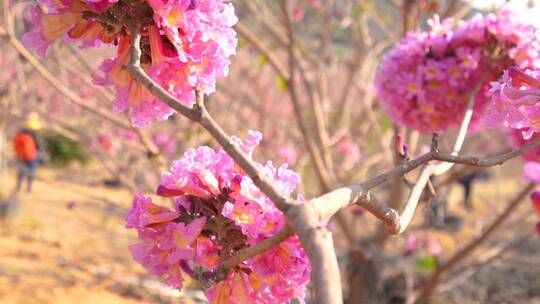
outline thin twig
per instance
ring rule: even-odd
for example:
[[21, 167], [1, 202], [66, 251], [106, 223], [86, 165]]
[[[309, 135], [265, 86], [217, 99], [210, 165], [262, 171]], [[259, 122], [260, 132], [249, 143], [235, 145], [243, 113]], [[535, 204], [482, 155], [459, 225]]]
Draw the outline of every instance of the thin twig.
[[220, 269], [227, 270], [235, 267], [244, 261], [263, 253], [272, 248], [278, 245], [287, 239], [295, 233], [289, 226], [285, 226], [285, 227], [274, 235], [262, 241], [254, 246], [249, 247], [237, 253], [237, 254], [223, 262], [219, 267]]

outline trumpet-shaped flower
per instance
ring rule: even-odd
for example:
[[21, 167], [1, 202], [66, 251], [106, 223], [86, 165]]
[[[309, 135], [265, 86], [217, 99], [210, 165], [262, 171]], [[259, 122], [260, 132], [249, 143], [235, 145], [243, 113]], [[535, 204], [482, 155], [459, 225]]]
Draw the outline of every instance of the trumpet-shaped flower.
[[501, 82], [492, 82], [492, 91], [493, 95], [488, 116], [488, 121], [490, 126], [496, 126], [502, 124], [508, 127], [516, 130], [520, 130], [524, 139], [530, 139], [536, 133], [540, 132], [540, 70], [530, 70], [524, 71], [517, 67], [514, 67], [504, 72]]
[[[198, 271], [210, 279], [216, 279], [214, 271], [221, 262], [233, 256], [246, 247], [255, 245], [278, 232], [285, 224], [285, 216], [254, 184], [250, 177], [245, 174], [225, 151], [204, 147], [187, 150], [183, 157], [173, 163], [170, 171], [163, 173], [157, 191], [157, 195], [175, 198], [175, 210], [156, 205], [149, 199], [137, 194], [132, 210], [126, 218], [127, 227], [138, 229], [140, 242], [130, 247], [134, 259], [155, 275], [163, 276], [171, 287], [182, 287], [182, 271], [190, 275]], [[293, 236], [270, 250], [243, 262], [228, 271], [224, 280], [217, 283], [205, 292], [211, 303], [283, 303], [295, 298], [303, 301], [311, 271], [310, 264], [297, 237]], [[290, 195], [300, 181], [298, 174], [289, 170], [286, 164], [276, 169], [270, 162], [258, 165], [260, 169], [276, 186], [283, 194]], [[261, 139], [261, 133], [250, 131], [246, 143], [235, 137], [230, 139], [250, 156]]]
[[64, 1], [39, 1], [48, 10], [45, 14], [40, 6], [35, 6], [31, 8], [32, 18], [31, 20], [34, 25], [34, 31], [27, 33], [23, 36], [23, 42], [29, 47], [35, 49], [41, 57], [43, 57], [50, 43], [62, 37], [74, 40], [81, 40], [84, 46], [97, 46], [101, 43], [109, 43], [113, 42], [115, 37], [114, 33], [103, 25], [92, 18], [86, 18], [84, 13], [93, 11], [96, 3], [88, 3], [78, 0], [68, 0]]

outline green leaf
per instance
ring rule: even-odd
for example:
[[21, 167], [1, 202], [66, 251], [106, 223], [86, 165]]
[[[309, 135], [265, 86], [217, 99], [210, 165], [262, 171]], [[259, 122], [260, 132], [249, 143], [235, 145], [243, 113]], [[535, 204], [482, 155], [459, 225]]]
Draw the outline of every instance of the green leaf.
[[437, 262], [434, 256], [423, 256], [417, 259], [417, 268], [421, 270], [430, 271], [430, 272], [435, 270], [437, 266]]
[[390, 117], [386, 115], [380, 115], [378, 119], [383, 133], [384, 133], [389, 130], [392, 126], [392, 121]]
[[238, 40], [238, 47], [242, 47], [245, 46], [249, 43], [248, 40], [243, 37], [240, 37]]
[[264, 66], [268, 61], [267, 57], [263, 55], [260, 55], [257, 59], [257, 64], [260, 68], [260, 66]]
[[278, 75], [277, 77], [276, 75], [276, 84], [278, 88], [281, 92], [286, 92], [288, 89], [288, 84], [286, 80], [283, 77]]

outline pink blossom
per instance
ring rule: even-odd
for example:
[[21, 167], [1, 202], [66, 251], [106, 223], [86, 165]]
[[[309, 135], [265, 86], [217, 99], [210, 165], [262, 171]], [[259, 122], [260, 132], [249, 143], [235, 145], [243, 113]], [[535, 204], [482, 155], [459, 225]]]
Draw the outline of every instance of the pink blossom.
[[[126, 219], [128, 227], [138, 229], [140, 243], [131, 247], [134, 259], [155, 275], [163, 276], [172, 288], [182, 288], [181, 269], [196, 267], [211, 274], [222, 260], [229, 258], [248, 246], [254, 245], [278, 232], [285, 224], [285, 217], [266, 196], [256, 187], [252, 181], [225, 151], [203, 146], [186, 151], [183, 157], [173, 163], [169, 172], [163, 173], [157, 191], [158, 195], [174, 198], [176, 211], [154, 205], [150, 199], [137, 194], [132, 210]], [[303, 301], [311, 271], [310, 263], [297, 237], [293, 236], [279, 245], [262, 254], [247, 260], [229, 271], [225, 280], [216, 284], [205, 292], [211, 303], [284, 303], [295, 297]], [[290, 196], [300, 181], [299, 175], [284, 165], [276, 169], [271, 162], [257, 165], [282, 193]], [[233, 136], [231, 140], [250, 156], [262, 138], [261, 133], [250, 131], [245, 142]]]
[[349, 207], [352, 212], [356, 215], [360, 216], [365, 214], [366, 212], [367, 211], [363, 208], [357, 205], [352, 205], [354, 206]]
[[440, 255], [442, 251], [442, 247], [437, 237], [431, 236], [429, 237], [428, 238], [426, 244], [426, 249], [429, 255], [434, 256], [438, 256]]
[[[119, 114], [124, 112], [129, 108], [133, 108], [131, 116], [133, 126], [141, 128], [147, 127], [153, 120], [166, 120], [169, 116], [173, 114], [173, 110], [153, 96], [143, 85], [134, 79], [124, 67], [129, 61], [129, 36], [119, 38], [118, 53], [117, 57], [113, 59], [105, 60], [100, 67], [101, 72], [105, 73], [104, 77], [95, 77], [95, 83], [103, 86], [113, 85], [116, 91], [116, 98], [113, 102], [113, 110]], [[189, 100], [188, 105], [194, 104], [194, 100]], [[148, 69], [148, 65], [143, 65], [143, 68]]]
[[187, 259], [193, 258], [195, 252], [194, 245], [207, 219], [203, 217], [192, 220], [189, 224], [174, 222], [180, 215], [179, 213], [153, 203], [151, 198], [145, 198], [138, 192], [135, 198], [132, 209], [126, 218], [126, 227], [137, 229], [141, 243], [130, 245], [129, 249], [135, 261], [136, 261], [149, 270], [153, 275], [163, 276], [168, 284], [174, 288], [182, 288], [183, 280], [180, 269], [180, 264]]
[[361, 157], [362, 157], [361, 152], [359, 147], [348, 139], [343, 139], [345, 140], [340, 141], [337, 148], [338, 152], [343, 156], [345, 161], [350, 164], [354, 164], [360, 161]]
[[[515, 14], [508, 10], [503, 9], [497, 13], [485, 16], [477, 15], [470, 20], [456, 22], [450, 19], [440, 21], [437, 17], [429, 22], [430, 28], [428, 32], [408, 33], [398, 46], [391, 50], [379, 66], [375, 82], [382, 107], [391, 117], [396, 124], [413, 128], [425, 133], [433, 131], [442, 131], [460, 124], [465, 106], [471, 93], [477, 85], [481, 86], [475, 100], [475, 113], [472, 126], [478, 129], [481, 116], [489, 99], [489, 82], [498, 78], [509, 65], [517, 65], [521, 67], [534, 67], [540, 63], [540, 43], [532, 26], [521, 23]], [[492, 54], [494, 49], [499, 50], [497, 54]]]
[[131, 228], [144, 229], [151, 225], [167, 223], [178, 217], [178, 213], [165, 207], [154, 204], [149, 197], [145, 198], [141, 192], [137, 192], [133, 202], [133, 206], [126, 218], [126, 227]]
[[117, 136], [125, 140], [135, 142], [138, 140], [138, 137], [136, 133], [135, 132], [124, 129], [121, 129], [116, 132], [116, 134]]
[[32, 16], [31, 20], [34, 26], [34, 31], [27, 33], [23, 36], [23, 41], [27, 47], [36, 49], [39, 55], [43, 57], [49, 44], [59, 38], [80, 40], [85, 44], [91, 44], [98, 45], [102, 42], [107, 43], [113, 42], [114, 38], [104, 26], [93, 19], [88, 19], [83, 17], [84, 12], [93, 10], [93, 4], [90, 5], [78, 0], [54, 1], [55, 2], [42, 0], [38, 1], [47, 8], [47, 13], [44, 13], [38, 5], [31, 8]]
[[442, 251], [442, 247], [437, 237], [433, 236], [422, 237], [418, 237], [414, 235], [409, 235], [406, 240], [406, 242], [402, 249], [405, 256], [409, 256], [415, 254], [419, 249], [423, 249], [431, 256], [435, 256], [435, 257], [440, 255]]
[[219, 264], [222, 258], [219, 255], [220, 247], [214, 243], [211, 239], [203, 236], [201, 236], [197, 239], [195, 259], [195, 263], [200, 265], [213, 271]]
[[115, 144], [107, 134], [103, 133], [98, 133], [97, 136], [97, 140], [99, 145], [104, 152], [108, 155], [113, 155], [116, 149], [116, 145]]
[[293, 146], [289, 144], [284, 144], [286, 145], [281, 146], [278, 151], [278, 155], [281, 160], [291, 165], [295, 165], [297, 161], [299, 156], [298, 157], [298, 152]]
[[532, 71], [530, 70], [524, 71], [516, 67], [506, 70], [501, 82], [491, 82], [493, 96], [487, 121], [490, 126], [496, 126], [501, 124], [513, 129], [521, 130], [524, 139], [530, 139], [533, 134], [540, 131], [540, 70]]
[[233, 304], [250, 303], [259, 303], [257, 300], [256, 294], [258, 290], [256, 290], [259, 281], [254, 273], [248, 274], [241, 272], [230, 272], [225, 281], [220, 282], [205, 292], [205, 294], [211, 303], [229, 303]]
[[540, 163], [536, 162], [527, 162], [524, 166], [523, 172], [525, 179], [535, 182], [535, 183], [540, 184]]
[[193, 259], [195, 251], [191, 246], [200, 234], [206, 222], [206, 217], [195, 218], [190, 224], [181, 223], [170, 223], [167, 225], [165, 234], [169, 235], [171, 236], [161, 243], [163, 249], [170, 249], [173, 250], [169, 253], [168, 258], [169, 263], [179, 262], [181, 260]]
[[395, 148], [398, 153], [403, 157], [407, 156], [408, 154], [408, 145], [404, 143], [403, 135], [399, 134], [396, 136], [395, 143]]
[[403, 248], [403, 253], [406, 257], [407, 256], [414, 254], [422, 244], [422, 241], [419, 239], [414, 235], [409, 235], [406, 240], [406, 242]]
[[176, 152], [177, 148], [176, 143], [173, 138], [170, 137], [168, 133], [162, 132], [161, 132], [154, 134], [152, 137], [154, 143], [164, 155], [169, 156], [173, 155]]

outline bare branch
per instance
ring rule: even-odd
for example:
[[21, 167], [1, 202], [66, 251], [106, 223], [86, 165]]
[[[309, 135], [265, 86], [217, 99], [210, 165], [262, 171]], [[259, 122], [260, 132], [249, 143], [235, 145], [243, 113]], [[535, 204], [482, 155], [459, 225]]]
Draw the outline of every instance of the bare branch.
[[289, 226], [285, 226], [285, 227], [274, 235], [262, 241], [254, 246], [249, 247], [239, 252], [235, 255], [222, 263], [219, 267], [220, 269], [227, 270], [235, 267], [244, 261], [263, 253], [272, 248], [278, 245], [287, 239], [295, 233]]
[[433, 153], [433, 160], [443, 161], [452, 163], [457, 164], [469, 165], [479, 167], [489, 167], [502, 164], [507, 161], [531, 150], [539, 145], [540, 145], [540, 139], [537, 139], [516, 150], [511, 151], [495, 156], [488, 158], [483, 159], [478, 157], [472, 156], [455, 156], [451, 154]]

